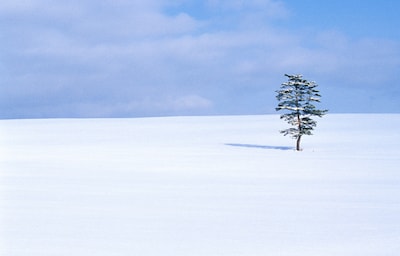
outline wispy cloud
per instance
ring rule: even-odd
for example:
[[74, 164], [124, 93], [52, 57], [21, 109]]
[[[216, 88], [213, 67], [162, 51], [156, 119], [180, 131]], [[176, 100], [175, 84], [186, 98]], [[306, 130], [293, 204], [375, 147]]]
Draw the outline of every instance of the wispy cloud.
[[[114, 1], [60, 1], [55, 4], [46, 0], [4, 1], [0, 7], [3, 52], [1, 56], [0, 117], [21, 116], [27, 117], [72, 115], [77, 116], [127, 116], [173, 114], [261, 113], [273, 111], [274, 103], [274, 90], [282, 81], [282, 73], [302, 72], [326, 87], [330, 94], [326, 98], [327, 103], [333, 105], [342, 90], [358, 89], [363, 86], [378, 87], [385, 83], [391, 83], [393, 74], [400, 66], [400, 45], [397, 41], [374, 38], [354, 38], [336, 30], [311, 31], [292, 29], [276, 21], [290, 22], [291, 13], [282, 1], [239, 1], [208, 0], [204, 2], [203, 9], [208, 15], [198, 18], [194, 9], [180, 8], [182, 1]], [[167, 8], [173, 8], [175, 12], [166, 12]], [[67, 109], [75, 109], [73, 113]]]

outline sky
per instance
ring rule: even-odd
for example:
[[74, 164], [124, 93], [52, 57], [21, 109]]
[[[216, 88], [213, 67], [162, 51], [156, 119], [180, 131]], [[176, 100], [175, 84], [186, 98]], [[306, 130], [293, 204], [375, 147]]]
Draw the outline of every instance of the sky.
[[318, 83], [322, 98], [318, 108], [328, 109], [332, 113], [400, 113], [400, 15], [400, 0], [351, 0], [333, 1], [305, 0], [146, 0], [2, 0], [0, 7], [0, 118], [131, 117], [183, 115], [225, 115], [276, 114], [276, 91], [287, 79], [284, 74], [303, 74], [304, 78]]

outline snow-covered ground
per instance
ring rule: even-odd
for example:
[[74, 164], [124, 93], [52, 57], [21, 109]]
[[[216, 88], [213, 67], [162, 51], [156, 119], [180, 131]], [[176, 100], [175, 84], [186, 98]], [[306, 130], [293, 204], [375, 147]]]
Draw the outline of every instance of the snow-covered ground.
[[253, 116], [181, 117], [124, 119], [59, 119], [37, 120], [0, 120], [0, 256], [111, 256], [115, 255], [162, 256], [326, 256], [396, 256], [400, 254], [400, 114], [329, 114], [318, 121], [314, 136], [305, 136], [302, 142], [303, 152], [295, 152], [293, 148], [295, 141], [277, 131], [288, 127], [277, 115]]

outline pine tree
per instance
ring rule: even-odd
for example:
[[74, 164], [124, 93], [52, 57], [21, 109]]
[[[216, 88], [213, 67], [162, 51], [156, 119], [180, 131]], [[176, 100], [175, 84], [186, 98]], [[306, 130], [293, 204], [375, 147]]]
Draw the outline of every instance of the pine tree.
[[279, 131], [285, 135], [289, 135], [296, 140], [296, 150], [300, 152], [300, 142], [303, 135], [312, 135], [313, 130], [316, 125], [316, 121], [310, 118], [314, 116], [322, 117], [328, 110], [318, 110], [313, 104], [313, 102], [320, 102], [320, 98], [321, 96], [316, 88], [318, 86], [315, 82], [306, 80], [302, 78], [302, 75], [284, 75], [288, 77], [288, 82], [282, 83], [280, 90], [276, 91], [278, 93], [276, 97], [279, 102], [276, 111], [282, 110], [287, 112], [279, 117], [294, 127]]

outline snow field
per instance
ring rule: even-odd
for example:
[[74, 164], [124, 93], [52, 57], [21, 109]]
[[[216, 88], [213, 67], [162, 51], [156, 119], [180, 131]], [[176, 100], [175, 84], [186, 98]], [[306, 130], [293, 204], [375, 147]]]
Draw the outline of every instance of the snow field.
[[318, 121], [314, 136], [305, 136], [302, 141], [303, 151], [299, 153], [287, 148], [294, 147], [294, 141], [278, 133], [287, 126], [277, 115], [253, 116], [181, 117], [124, 119], [59, 119], [37, 120], [0, 120], [0, 196], [1, 218], [0, 255], [14, 256], [79, 255], [205, 255], [209, 256], [314, 255], [397, 255], [400, 250], [400, 135], [398, 131], [400, 115], [368, 114], [329, 114]]

